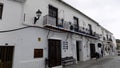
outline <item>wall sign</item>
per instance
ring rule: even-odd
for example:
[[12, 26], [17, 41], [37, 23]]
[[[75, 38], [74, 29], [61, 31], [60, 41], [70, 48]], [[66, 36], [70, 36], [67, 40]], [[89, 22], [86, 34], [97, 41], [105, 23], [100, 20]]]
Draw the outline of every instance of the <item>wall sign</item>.
[[42, 58], [43, 56], [43, 49], [34, 49], [34, 58]]
[[64, 51], [68, 50], [68, 42], [67, 41], [63, 41], [63, 49]]

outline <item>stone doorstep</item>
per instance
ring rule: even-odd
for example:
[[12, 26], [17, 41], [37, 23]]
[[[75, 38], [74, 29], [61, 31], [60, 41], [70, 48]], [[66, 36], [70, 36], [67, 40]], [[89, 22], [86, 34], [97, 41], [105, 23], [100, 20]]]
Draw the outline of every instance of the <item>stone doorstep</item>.
[[54, 68], [64, 68], [61, 66], [57, 66], [55, 67], [51, 67]]

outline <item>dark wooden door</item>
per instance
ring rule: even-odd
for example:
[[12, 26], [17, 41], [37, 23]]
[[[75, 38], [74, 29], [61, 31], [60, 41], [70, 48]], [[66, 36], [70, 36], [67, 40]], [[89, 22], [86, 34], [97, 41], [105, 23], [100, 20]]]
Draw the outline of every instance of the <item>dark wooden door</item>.
[[14, 46], [0, 46], [0, 68], [12, 68], [13, 58]]
[[48, 48], [49, 46], [48, 51], [48, 61], [49, 59], [48, 64], [49, 62], [48, 66], [50, 67], [53, 67], [61, 65], [61, 41], [59, 40], [55, 40], [49, 39], [48, 42]]
[[76, 49], [77, 57], [77, 61], [80, 61], [80, 51], [79, 53], [80, 49], [79, 46], [80, 48], [79, 44], [80, 44], [78, 40], [76, 43]]
[[95, 44], [90, 44], [90, 50], [91, 58], [94, 58], [95, 56]]

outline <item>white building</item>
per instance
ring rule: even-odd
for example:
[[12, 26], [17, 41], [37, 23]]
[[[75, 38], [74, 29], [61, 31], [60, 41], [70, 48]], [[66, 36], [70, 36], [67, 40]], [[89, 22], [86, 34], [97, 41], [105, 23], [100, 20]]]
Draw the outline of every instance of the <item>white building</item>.
[[[61, 68], [63, 63], [61, 62], [66, 61], [62, 59], [66, 57], [70, 59], [75, 59], [75, 62], [82, 61], [90, 60], [90, 59], [95, 57], [94, 53], [98, 51], [98, 45], [100, 48], [103, 47], [104, 53], [105, 55], [109, 55], [111, 52], [112, 48], [110, 50], [106, 50], [110, 52], [110, 53], [106, 53], [104, 46], [108, 46], [109, 49], [110, 43], [111, 43], [113, 47], [116, 45], [114, 41], [116, 41], [115, 40], [111, 32], [108, 31], [101, 26], [95, 21], [78, 10], [74, 8], [68, 4], [60, 0], [0, 0], [0, 68], [50, 68]], [[110, 40], [104, 40], [103, 36], [104, 37], [112, 40], [108, 41]], [[37, 14], [35, 13], [40, 14], [42, 15], [40, 17], [35, 15]], [[108, 36], [109, 34], [109, 37], [105, 37]]]

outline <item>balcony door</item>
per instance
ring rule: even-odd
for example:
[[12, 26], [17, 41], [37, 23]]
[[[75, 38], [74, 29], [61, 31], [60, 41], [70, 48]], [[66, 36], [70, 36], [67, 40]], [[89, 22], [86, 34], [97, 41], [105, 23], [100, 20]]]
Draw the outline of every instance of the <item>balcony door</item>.
[[51, 67], [60, 66], [61, 64], [61, 42], [62, 41], [58, 40], [49, 39], [48, 42], [48, 59], [49, 61], [48, 64], [49, 62], [48, 66]]
[[73, 17], [74, 19], [74, 30], [78, 32], [79, 30], [79, 19], [77, 17]]
[[14, 46], [0, 46], [0, 68], [12, 68], [13, 60], [13, 58]]
[[89, 29], [90, 33], [91, 36], [92, 34], [92, 25], [90, 24], [88, 24]]
[[[53, 19], [53, 23], [57, 24], [55, 26], [59, 25], [58, 24], [58, 9], [50, 5], [49, 6], [49, 16], [53, 18], [52, 21]], [[54, 22], [54, 20], [55, 20], [55, 21]]]

